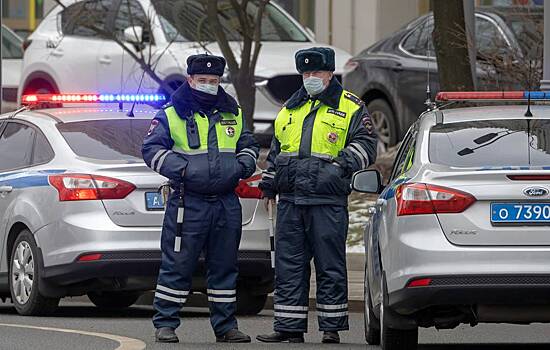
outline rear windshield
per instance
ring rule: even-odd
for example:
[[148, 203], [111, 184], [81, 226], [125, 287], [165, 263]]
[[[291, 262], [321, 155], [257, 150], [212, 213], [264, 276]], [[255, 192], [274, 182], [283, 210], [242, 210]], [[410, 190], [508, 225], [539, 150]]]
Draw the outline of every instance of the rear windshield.
[[430, 131], [429, 144], [429, 159], [433, 163], [457, 167], [481, 167], [494, 166], [498, 167], [513, 166], [550, 166], [550, 120], [532, 119], [518, 119], [516, 120], [496, 120], [453, 123], [433, 126]]
[[144, 119], [129, 119], [98, 120], [64, 123], [57, 124], [57, 127], [71, 148], [78, 156], [102, 160], [112, 160], [134, 162], [142, 162], [141, 145], [150, 125], [150, 120]]

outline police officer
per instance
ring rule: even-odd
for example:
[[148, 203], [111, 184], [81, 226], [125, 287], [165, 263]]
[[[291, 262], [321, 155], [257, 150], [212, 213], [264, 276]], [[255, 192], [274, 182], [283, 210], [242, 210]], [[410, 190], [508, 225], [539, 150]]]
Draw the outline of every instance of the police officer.
[[346, 255], [346, 240], [348, 225], [347, 196], [351, 193], [350, 185], [352, 173], [367, 167], [375, 161], [377, 141], [370, 118], [362, 101], [351, 93], [344, 90], [332, 73], [335, 69], [334, 50], [317, 47], [298, 51], [295, 56], [297, 70], [303, 76], [303, 87], [293, 94], [279, 113], [275, 122], [275, 133], [268, 158], [268, 168], [264, 173], [260, 186], [269, 202], [279, 195], [275, 241], [275, 264], [274, 327], [275, 333], [257, 336], [258, 340], [265, 342], [304, 342], [303, 333], [307, 331], [310, 270], [310, 260], [314, 259], [317, 287], [317, 310], [319, 329], [324, 332], [322, 343], [340, 343], [338, 331], [349, 330], [348, 318]]
[[255, 171], [259, 147], [245, 126], [241, 111], [235, 100], [219, 86], [226, 62], [223, 57], [202, 54], [189, 57], [187, 61], [188, 80], [171, 96], [171, 104], [166, 105], [153, 119], [142, 148], [143, 157], [147, 165], [170, 180], [173, 190], [167, 202], [161, 239], [162, 258], [154, 302], [156, 313], [153, 318], [156, 342], [179, 342], [174, 330], [180, 325], [178, 313], [185, 302], [191, 290], [192, 275], [200, 254], [204, 252], [207, 271], [207, 290], [212, 326], [218, 342], [250, 342], [250, 337], [239, 331], [234, 314], [236, 310], [237, 255], [241, 236], [241, 206], [238, 198], [234, 192], [239, 180], [250, 177]]

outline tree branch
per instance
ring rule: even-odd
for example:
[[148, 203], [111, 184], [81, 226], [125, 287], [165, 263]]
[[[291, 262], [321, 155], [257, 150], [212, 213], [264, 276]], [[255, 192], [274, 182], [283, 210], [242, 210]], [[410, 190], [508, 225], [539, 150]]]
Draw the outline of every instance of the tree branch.
[[262, 45], [261, 42], [261, 36], [262, 20], [266, 7], [270, 0], [261, 0], [258, 6], [255, 23], [254, 40], [254, 50], [251, 64], [249, 68], [250, 69], [249, 73], [253, 76], [255, 75], [255, 69], [259, 55], [260, 50]]
[[221, 51], [227, 62], [230, 72], [235, 73], [239, 71], [239, 66], [232, 50], [227, 39], [227, 37], [219, 20], [218, 15], [217, 0], [208, 0], [207, 5], [207, 14], [210, 24], [217, 39], [217, 41]]

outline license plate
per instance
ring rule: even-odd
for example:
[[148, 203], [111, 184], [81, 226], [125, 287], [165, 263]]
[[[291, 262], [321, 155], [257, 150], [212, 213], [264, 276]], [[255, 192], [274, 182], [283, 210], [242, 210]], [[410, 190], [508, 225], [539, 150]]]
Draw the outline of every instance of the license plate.
[[164, 210], [164, 203], [163, 198], [161, 194], [157, 192], [146, 192], [145, 195], [146, 205], [146, 209], [149, 210]]
[[496, 223], [515, 223], [538, 224], [550, 224], [550, 203], [491, 203], [491, 222]]

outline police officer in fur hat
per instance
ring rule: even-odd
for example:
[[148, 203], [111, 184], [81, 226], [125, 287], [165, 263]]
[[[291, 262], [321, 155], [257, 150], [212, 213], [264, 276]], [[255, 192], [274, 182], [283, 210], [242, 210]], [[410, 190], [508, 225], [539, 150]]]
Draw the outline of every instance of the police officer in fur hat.
[[363, 102], [356, 95], [344, 90], [333, 74], [335, 67], [334, 52], [331, 48], [316, 47], [298, 51], [295, 56], [297, 70], [303, 76], [303, 85], [285, 104], [275, 120], [275, 133], [267, 160], [268, 168], [264, 173], [260, 186], [270, 205], [278, 194], [277, 224], [275, 239], [275, 258], [274, 333], [256, 337], [263, 342], [304, 342], [303, 334], [307, 331], [309, 300], [310, 260], [314, 259], [317, 287], [317, 301], [316, 306], [320, 331], [324, 332], [322, 343], [339, 343], [339, 331], [348, 330], [348, 311], [346, 257], [346, 241], [348, 226], [347, 198], [351, 191], [350, 183], [352, 174], [375, 163], [377, 139], [372, 123]]
[[187, 59], [188, 80], [171, 95], [171, 103], [165, 106], [153, 119], [142, 148], [143, 157], [149, 167], [170, 180], [172, 191], [167, 201], [161, 240], [162, 260], [155, 294], [154, 305], [156, 312], [153, 319], [157, 342], [179, 342], [174, 330], [180, 325], [179, 312], [191, 291], [192, 276], [201, 252], [205, 255], [207, 275], [207, 290], [210, 309], [210, 319], [217, 342], [250, 342], [250, 337], [238, 330], [235, 314], [236, 309], [237, 257], [242, 225], [240, 201], [234, 191], [240, 179], [248, 178], [255, 172], [259, 146], [245, 125], [241, 110], [236, 101], [219, 86], [226, 62], [223, 57], [208, 55], [193, 55]]

